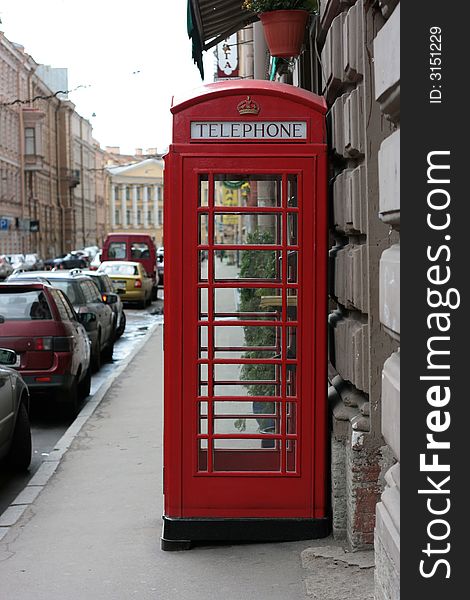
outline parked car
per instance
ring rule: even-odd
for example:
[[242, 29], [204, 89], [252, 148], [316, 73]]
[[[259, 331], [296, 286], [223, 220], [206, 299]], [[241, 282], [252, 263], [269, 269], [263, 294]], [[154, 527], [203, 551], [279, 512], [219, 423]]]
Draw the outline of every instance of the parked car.
[[82, 274], [80, 270], [60, 270], [56, 271], [46, 271], [30, 273], [19, 273], [16, 277], [13, 273], [7, 281], [25, 280], [34, 278], [40, 281], [47, 282], [63, 291], [68, 297], [74, 309], [85, 328], [92, 345], [91, 356], [92, 371], [98, 371], [102, 361], [111, 361], [114, 349], [115, 334], [114, 329], [114, 313], [110, 306], [110, 300], [103, 301], [100, 291], [90, 277]]
[[44, 268], [44, 262], [39, 256], [39, 255], [35, 253], [30, 253], [32, 254], [26, 254], [25, 257], [25, 267], [30, 270], [43, 270]]
[[149, 234], [125, 233], [113, 233], [108, 235], [103, 245], [101, 261], [131, 261], [141, 263], [147, 275], [152, 281], [152, 299], [156, 299], [158, 294], [157, 255], [155, 243]]
[[83, 268], [87, 268], [88, 264], [86, 260], [81, 257], [70, 255], [66, 255], [65, 257], [61, 258], [50, 259], [44, 262], [44, 268], [49, 268], [52, 270], [68, 270], [76, 268], [82, 269]]
[[27, 386], [19, 373], [12, 368], [17, 362], [17, 356], [15, 351], [7, 348], [0, 348], [0, 459], [6, 459], [7, 464], [14, 469], [20, 471], [25, 471], [30, 467], [32, 447], [29, 417], [29, 394]]
[[14, 270], [12, 266], [5, 255], [0, 255], [0, 279], [6, 279], [13, 271]]
[[9, 255], [5, 255], [10, 264], [13, 268], [13, 269], [26, 268], [25, 261], [25, 256], [22, 254], [7, 254]]
[[85, 314], [77, 315], [64, 292], [43, 282], [18, 279], [0, 284], [0, 346], [13, 349], [17, 354], [17, 361], [14, 366], [21, 374], [30, 391], [53, 393], [58, 401], [65, 405], [72, 414], [76, 413], [80, 399], [89, 395], [91, 376], [90, 368], [91, 346], [83, 324]]
[[112, 281], [106, 273], [89, 270], [84, 270], [83, 274], [90, 276], [96, 284], [102, 295], [103, 301], [107, 302], [109, 300], [110, 305], [114, 313], [114, 327], [117, 340], [124, 332], [126, 324], [126, 316], [123, 307], [123, 302]]
[[163, 287], [164, 283], [164, 252], [163, 247], [159, 247], [157, 251], [157, 265], [158, 285], [159, 287]]
[[94, 257], [90, 263], [89, 269], [94, 271], [97, 270], [101, 263], [101, 258], [102, 254], [101, 250], [96, 253]]
[[125, 290], [121, 295], [122, 302], [128, 302], [137, 303], [140, 308], [144, 308], [151, 302], [153, 283], [152, 279], [148, 277], [142, 264], [138, 262], [126, 261], [105, 261], [101, 263], [97, 273], [106, 273], [114, 283], [115, 288]]

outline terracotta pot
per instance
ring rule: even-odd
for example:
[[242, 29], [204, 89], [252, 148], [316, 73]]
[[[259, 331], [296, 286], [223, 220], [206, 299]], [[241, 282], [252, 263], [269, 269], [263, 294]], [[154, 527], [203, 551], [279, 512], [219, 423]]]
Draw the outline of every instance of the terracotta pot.
[[309, 15], [308, 11], [302, 10], [277, 10], [261, 13], [259, 16], [263, 26], [265, 38], [271, 55], [277, 57], [283, 57], [285, 58], [299, 55], [304, 38], [307, 21]]

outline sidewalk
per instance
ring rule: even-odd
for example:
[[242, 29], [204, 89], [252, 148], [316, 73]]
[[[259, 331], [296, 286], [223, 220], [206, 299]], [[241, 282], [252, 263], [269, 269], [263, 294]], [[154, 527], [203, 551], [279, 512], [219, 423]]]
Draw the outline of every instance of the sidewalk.
[[372, 553], [343, 554], [340, 546], [331, 539], [288, 543], [197, 547], [185, 552], [164, 552], [160, 550], [162, 500], [162, 327], [159, 326], [105, 395], [98, 407], [79, 432], [46, 486], [0, 541], [0, 597], [18, 600], [124, 600], [132, 599], [185, 600], [303, 600], [307, 598], [319, 600], [369, 600], [373, 582]]

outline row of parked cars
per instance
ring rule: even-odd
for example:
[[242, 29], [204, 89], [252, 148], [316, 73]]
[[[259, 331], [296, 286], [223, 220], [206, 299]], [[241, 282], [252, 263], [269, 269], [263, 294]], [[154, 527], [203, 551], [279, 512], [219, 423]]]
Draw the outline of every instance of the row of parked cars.
[[90, 393], [91, 375], [99, 369], [103, 361], [111, 361], [115, 342], [123, 333], [126, 326], [126, 317], [123, 307], [124, 287], [116, 287], [106, 272], [74, 269], [51, 271], [18, 271], [10, 275], [6, 281], [0, 284], [0, 459], [4, 459], [17, 469], [28, 469], [31, 457], [31, 437], [28, 418], [30, 394], [52, 398], [64, 408], [67, 413], [74, 416], [77, 412], [81, 401]]
[[[82, 400], [89, 395], [92, 373], [98, 371], [103, 361], [112, 361], [115, 341], [125, 332], [126, 320], [123, 303], [131, 303], [143, 308], [158, 296], [158, 287], [163, 285], [163, 248], [156, 248], [151, 237], [125, 233], [109, 235], [101, 250], [96, 247], [75, 251], [66, 255], [43, 261], [38, 258], [28, 263], [23, 255], [0, 257], [0, 298], [0, 459], [6, 459], [15, 469], [27, 469], [31, 459], [31, 438], [29, 422], [30, 394], [51, 396], [71, 415], [75, 415]], [[2, 263], [9, 265], [2, 273]]]

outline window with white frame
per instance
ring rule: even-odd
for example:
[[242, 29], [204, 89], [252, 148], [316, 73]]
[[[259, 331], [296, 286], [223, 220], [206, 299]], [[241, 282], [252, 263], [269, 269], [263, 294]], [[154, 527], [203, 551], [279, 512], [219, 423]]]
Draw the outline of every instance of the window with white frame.
[[25, 127], [25, 155], [36, 155], [36, 131], [34, 127]]

